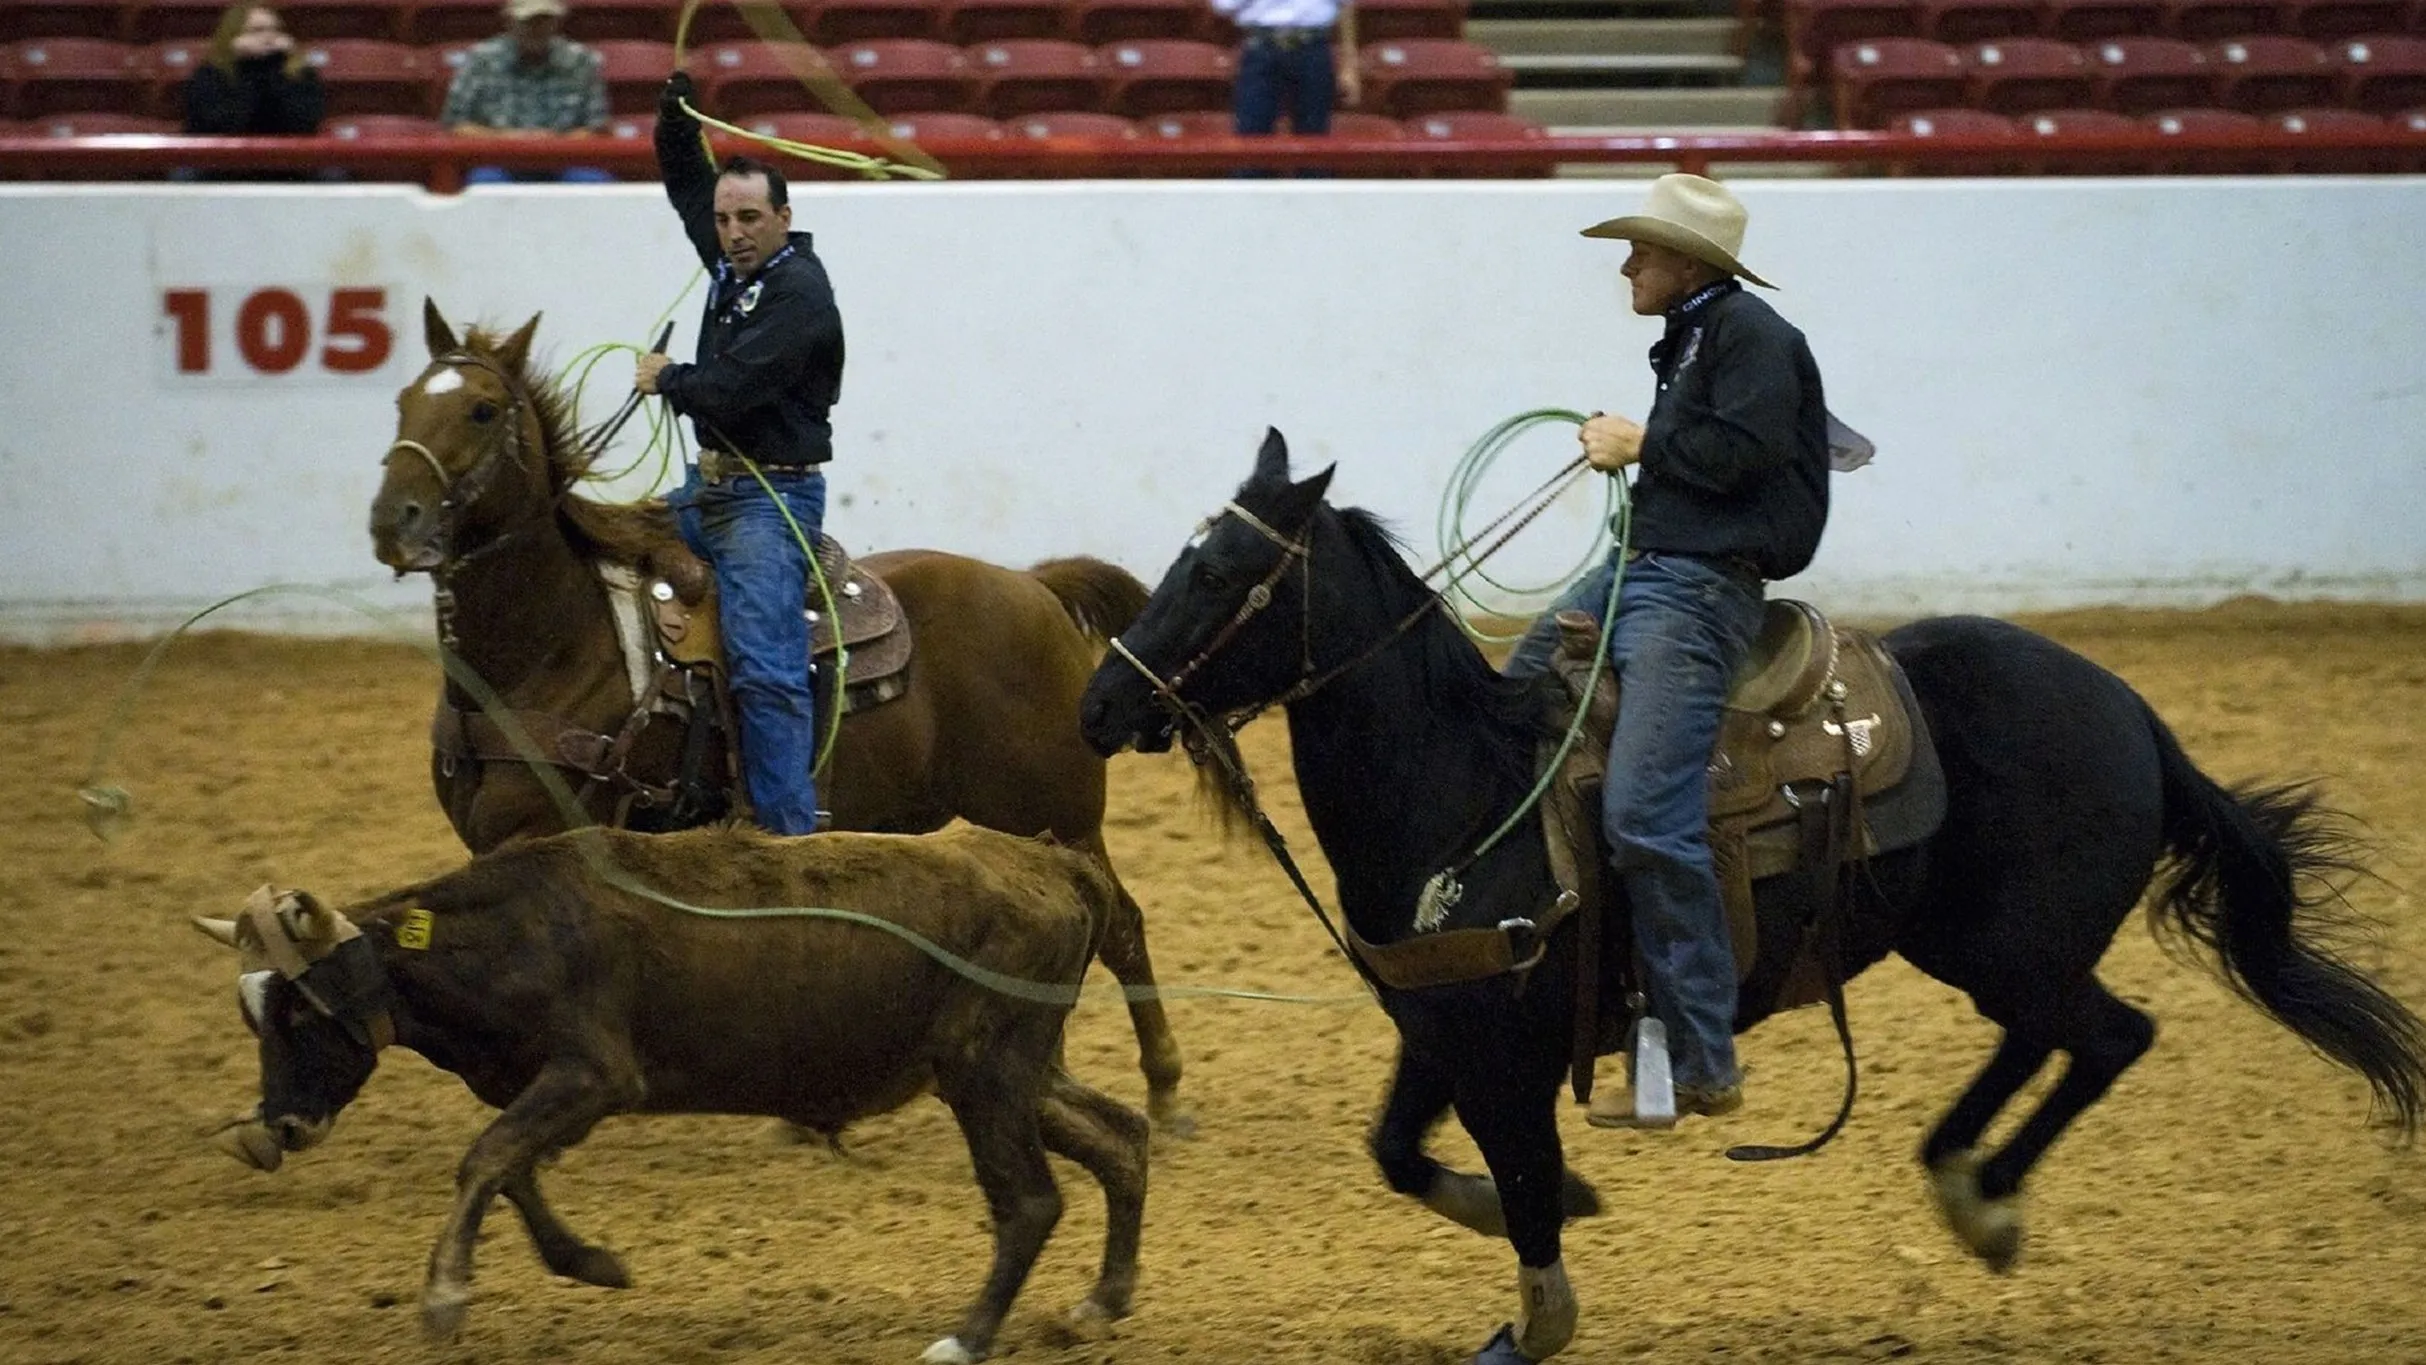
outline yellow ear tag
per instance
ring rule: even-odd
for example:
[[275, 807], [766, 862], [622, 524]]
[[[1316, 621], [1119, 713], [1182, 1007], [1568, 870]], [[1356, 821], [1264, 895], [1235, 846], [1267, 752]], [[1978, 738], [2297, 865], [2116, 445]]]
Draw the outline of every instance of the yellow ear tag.
[[431, 944], [434, 919], [430, 912], [421, 908], [414, 908], [407, 911], [395, 928], [395, 941], [399, 947], [412, 950], [427, 950]]

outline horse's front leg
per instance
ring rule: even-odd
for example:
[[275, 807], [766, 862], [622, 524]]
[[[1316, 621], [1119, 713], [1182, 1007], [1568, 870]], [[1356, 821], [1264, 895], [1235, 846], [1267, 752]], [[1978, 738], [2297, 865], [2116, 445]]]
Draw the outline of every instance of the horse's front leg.
[[[1455, 1091], [1454, 1073], [1437, 1059], [1425, 1059], [1402, 1039], [1400, 1056], [1382, 1112], [1369, 1138], [1369, 1148], [1391, 1189], [1419, 1200], [1437, 1214], [1488, 1237], [1509, 1236], [1508, 1222], [1493, 1177], [1452, 1170], [1427, 1154], [1423, 1147], [1428, 1134], [1450, 1107]], [[1562, 1171], [1559, 1178], [1559, 1206], [1565, 1217], [1583, 1217], [1600, 1213], [1599, 1197], [1589, 1185], [1572, 1172]]]
[[508, 1185], [528, 1185], [534, 1163], [545, 1153], [578, 1142], [599, 1119], [621, 1107], [624, 1100], [596, 1066], [582, 1058], [552, 1061], [477, 1139], [459, 1165], [457, 1201], [434, 1246], [422, 1296], [422, 1318], [425, 1331], [433, 1340], [449, 1341], [459, 1330], [468, 1308], [474, 1244], [487, 1208]]
[[1517, 1314], [1473, 1360], [1472, 1365], [1517, 1365], [1545, 1359], [1566, 1347], [1577, 1325], [1578, 1305], [1561, 1260], [1560, 1238], [1567, 1188], [1574, 1178], [1566, 1173], [1556, 1121], [1557, 1079], [1530, 1078], [1514, 1067], [1471, 1072], [1455, 1097], [1456, 1111], [1489, 1165], [1509, 1240], [1519, 1258]]

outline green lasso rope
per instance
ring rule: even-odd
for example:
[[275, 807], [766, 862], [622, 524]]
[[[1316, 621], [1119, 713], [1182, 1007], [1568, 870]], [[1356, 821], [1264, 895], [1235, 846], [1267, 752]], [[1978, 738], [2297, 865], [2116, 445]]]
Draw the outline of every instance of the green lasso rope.
[[[1481, 483], [1517, 439], [1538, 427], [1551, 424], [1583, 425], [1586, 415], [1567, 409], [1543, 408], [1520, 413], [1498, 423], [1471, 444], [1455, 463], [1436, 516], [1436, 535], [1444, 560], [1453, 559], [1472, 545], [1463, 528]], [[1473, 564], [1452, 576], [1442, 590], [1453, 609], [1451, 615], [1471, 637], [1483, 643], [1508, 644], [1522, 636], [1499, 636], [1479, 629], [1468, 619], [1471, 614], [1505, 616], [1525, 614], [1480, 599], [1465, 584], [1474, 578], [1499, 593], [1519, 598], [1545, 599], [1557, 593], [1608, 555], [1623, 493], [1623, 480], [1609, 479], [1595, 533], [1577, 560], [1550, 582], [1542, 584], [1504, 583]]]
[[[133, 817], [133, 798], [124, 786], [105, 781], [110, 758], [139, 698], [170, 645], [203, 620], [231, 606], [251, 600], [278, 597], [314, 598], [347, 608], [381, 625], [382, 634], [405, 641], [435, 661], [449, 679], [466, 689], [499, 729], [566, 819], [587, 864], [602, 881], [677, 911], [715, 919], [808, 918], [855, 924], [892, 934], [968, 980], [1013, 998], [1054, 1005], [1074, 1005], [1088, 990], [1078, 983], [1032, 981], [999, 973], [959, 956], [906, 927], [862, 912], [830, 907], [783, 906], [727, 908], [697, 906], [642, 883], [612, 861], [603, 839], [548, 757], [518, 723], [511, 708], [478, 673], [442, 647], [419, 640], [419, 624], [346, 590], [309, 585], [272, 584], [231, 595], [196, 611], [151, 646], [118, 692], [77, 795], [86, 807], [87, 826], [106, 843]], [[1216, 998], [1292, 1004], [1335, 1005], [1363, 1002], [1365, 995], [1301, 995], [1207, 986], [1131, 986], [1113, 983], [1125, 1001]]]

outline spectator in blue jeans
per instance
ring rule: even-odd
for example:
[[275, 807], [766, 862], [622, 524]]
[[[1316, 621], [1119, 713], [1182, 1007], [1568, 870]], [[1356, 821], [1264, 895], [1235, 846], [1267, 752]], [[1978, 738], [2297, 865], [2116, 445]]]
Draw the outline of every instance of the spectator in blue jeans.
[[1329, 132], [1335, 97], [1352, 107], [1360, 98], [1353, 0], [1213, 0], [1215, 10], [1233, 20], [1242, 31], [1233, 92], [1234, 132], [1243, 136], [1273, 135], [1285, 108], [1293, 134], [1321, 135]]
[[[440, 120], [454, 133], [466, 136], [551, 134], [583, 138], [606, 131], [609, 109], [601, 59], [595, 50], [560, 36], [567, 9], [565, 0], [505, 0], [506, 32], [469, 49], [450, 83]], [[511, 170], [496, 166], [478, 166], [466, 173], [466, 184], [521, 182], [608, 183], [614, 178], [602, 168], [578, 166], [543, 170]]]
[[693, 95], [689, 77], [677, 71], [661, 96], [655, 143], [665, 189], [712, 281], [694, 364], [683, 365], [654, 354], [639, 361], [634, 385], [693, 421], [702, 454], [672, 498], [686, 541], [714, 570], [728, 677], [738, 714], [745, 787], [757, 823], [775, 834], [807, 834], [820, 827], [813, 773], [817, 733], [805, 609], [811, 570], [801, 542], [819, 537], [825, 503], [824, 463], [832, 456], [831, 406], [839, 397], [844, 358], [842, 323], [828, 277], [807, 233], [791, 231], [792, 213], [782, 172], [742, 156], [717, 169], [709, 162], [698, 122], [681, 105]]
[[[1578, 433], [1590, 465], [1613, 476], [1635, 468], [1628, 551], [1578, 582], [1528, 633], [1508, 662], [1511, 675], [1538, 674], [1556, 644], [1555, 610], [1577, 608], [1603, 620], [1613, 583], [1620, 583], [1616, 616], [1605, 643], [1621, 693], [1604, 786], [1603, 829], [1631, 915], [1649, 1003], [1670, 1037], [1677, 1114], [1724, 1115], [1743, 1104], [1733, 1042], [1738, 974], [1708, 841], [1707, 770], [1729, 687], [1759, 631], [1765, 581], [1799, 573], [1815, 554], [1828, 513], [1829, 431], [1819, 371], [1802, 334], [1738, 281], [1771, 287], [1739, 263], [1746, 211], [1726, 188], [1700, 176], [1672, 174], [1655, 181], [1644, 213], [1598, 223], [1583, 235], [1632, 242], [1624, 270], [1636, 314], [1665, 317], [1664, 333], [1649, 355], [1658, 387], [1645, 422], [1597, 414]], [[1665, 1116], [1637, 1116], [1632, 1089], [1614, 1086], [1596, 1094], [1589, 1121], [1607, 1127], [1667, 1126]]]

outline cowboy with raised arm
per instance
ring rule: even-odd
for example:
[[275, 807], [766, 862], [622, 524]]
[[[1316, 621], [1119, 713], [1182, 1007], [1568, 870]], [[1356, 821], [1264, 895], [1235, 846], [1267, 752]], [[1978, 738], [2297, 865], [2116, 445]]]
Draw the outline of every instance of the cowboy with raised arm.
[[[1676, 1114], [1722, 1115], [1742, 1105], [1742, 1081], [1732, 1043], [1737, 997], [1736, 966], [1709, 845], [1706, 773], [1730, 683], [1759, 633], [1765, 580], [1788, 578], [1809, 564], [1828, 512], [1829, 430], [1819, 371], [1802, 334], [1741, 282], [1774, 288], [1739, 262], [1746, 212], [1728, 189], [1702, 176], [1671, 173], [1654, 182], [1644, 211], [1588, 227], [1582, 235], [1633, 243], [1623, 268], [1636, 314], [1665, 317], [1665, 331], [1648, 356], [1658, 385], [1645, 421], [1597, 414], [1578, 433], [1588, 463], [1615, 476], [1633, 467], [1631, 536], [1621, 565], [1616, 556], [1568, 590], [1534, 626], [1509, 661], [1511, 675], [1545, 670], [1557, 642], [1556, 612], [1578, 609], [1601, 621], [1622, 566], [1619, 607], [1605, 643], [1622, 697], [1604, 785], [1603, 828], [1631, 913], [1649, 1006], [1672, 1040]], [[1600, 1126], [1668, 1126], [1665, 1116], [1637, 1117], [1631, 1089], [1607, 1087], [1596, 1098], [1589, 1117]]]

